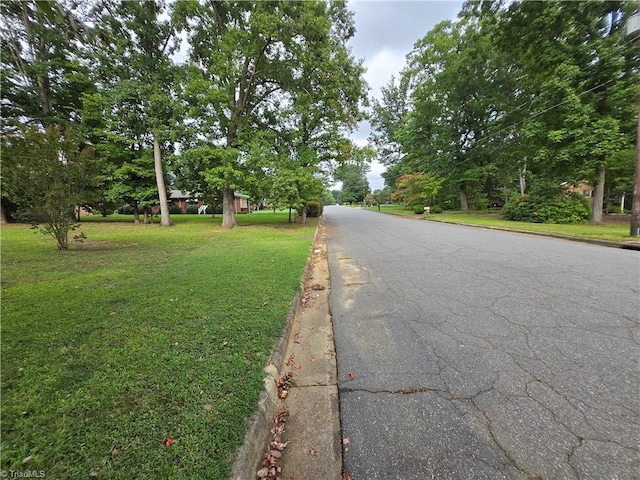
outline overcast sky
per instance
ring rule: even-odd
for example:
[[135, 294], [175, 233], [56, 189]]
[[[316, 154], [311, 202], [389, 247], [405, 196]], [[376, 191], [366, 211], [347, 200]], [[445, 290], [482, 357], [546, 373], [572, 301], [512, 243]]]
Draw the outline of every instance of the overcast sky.
[[[354, 13], [356, 33], [349, 43], [356, 59], [364, 59], [364, 65], [367, 69], [365, 77], [371, 89], [369, 95], [379, 99], [381, 87], [387, 84], [392, 75], [398, 75], [405, 63], [405, 57], [411, 50], [415, 42], [420, 39], [439, 22], [448, 19], [455, 19], [462, 6], [462, 1], [428, 0], [405, 1], [401, 0], [350, 0], [348, 6]], [[384, 170], [383, 166], [374, 161], [368, 176], [372, 191], [383, 188], [384, 182], [380, 175]], [[364, 145], [369, 133], [369, 125], [364, 121], [352, 137], [357, 144]]]

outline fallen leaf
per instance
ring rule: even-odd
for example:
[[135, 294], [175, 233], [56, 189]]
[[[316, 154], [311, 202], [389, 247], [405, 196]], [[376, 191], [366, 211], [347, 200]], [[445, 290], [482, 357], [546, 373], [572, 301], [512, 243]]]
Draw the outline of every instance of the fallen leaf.
[[353, 373], [349, 373], [349, 377], [352, 381], [355, 377], [355, 374]]
[[345, 437], [344, 439], [343, 437], [343, 445], [348, 445], [350, 443], [349, 438]]
[[164, 444], [166, 448], [170, 448], [175, 442], [175, 440], [171, 437], [165, 437], [163, 441], [163, 445]]
[[27, 456], [27, 457], [23, 459], [22, 464], [23, 465], [24, 465], [32, 460], [34, 458], [31, 455]]
[[348, 472], [344, 472], [343, 475], [342, 480], [351, 480], [352, 478], [352, 474]]
[[313, 449], [309, 449], [308, 454], [311, 456], [316, 456], [317, 454], [317, 452]]

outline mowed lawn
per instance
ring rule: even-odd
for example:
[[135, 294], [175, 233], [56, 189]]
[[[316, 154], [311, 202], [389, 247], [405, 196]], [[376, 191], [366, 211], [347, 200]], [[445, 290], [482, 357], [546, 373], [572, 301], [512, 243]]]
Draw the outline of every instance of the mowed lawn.
[[153, 225], [134, 225], [131, 217], [109, 218], [110, 222], [82, 222], [88, 240], [64, 253], [57, 252], [53, 240], [22, 225], [3, 226], [1, 233], [2, 300], [1, 309], [1, 471], [42, 471], [46, 478], [66, 479], [85, 478], [224, 479], [229, 475], [234, 452], [243, 439], [246, 418], [254, 412], [262, 385], [266, 361], [286, 322], [286, 316], [301, 279], [317, 223], [287, 224], [287, 213], [263, 212], [238, 216], [240, 226], [228, 232], [219, 229], [220, 217], [200, 216], [171, 216], [177, 224], [169, 229]]

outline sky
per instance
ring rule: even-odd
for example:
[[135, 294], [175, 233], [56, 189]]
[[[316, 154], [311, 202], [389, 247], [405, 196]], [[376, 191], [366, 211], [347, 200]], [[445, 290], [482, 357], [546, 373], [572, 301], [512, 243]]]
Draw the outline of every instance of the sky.
[[[364, 65], [367, 70], [365, 77], [370, 87], [370, 97], [380, 98], [380, 88], [388, 83], [392, 75], [398, 76], [405, 64], [405, 57], [412, 49], [413, 45], [438, 23], [444, 20], [455, 20], [462, 6], [462, 1], [428, 0], [405, 1], [401, 0], [350, 0], [347, 5], [354, 14], [356, 33], [349, 43], [355, 59], [364, 59]], [[380, 175], [385, 167], [374, 160], [368, 175], [371, 190], [383, 189], [384, 181]], [[370, 129], [368, 122], [362, 122], [352, 136], [352, 140], [359, 145], [366, 145]]]

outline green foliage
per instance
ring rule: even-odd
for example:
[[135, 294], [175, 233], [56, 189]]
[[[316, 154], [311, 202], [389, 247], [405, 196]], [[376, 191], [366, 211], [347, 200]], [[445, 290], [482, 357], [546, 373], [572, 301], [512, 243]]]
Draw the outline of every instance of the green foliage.
[[433, 205], [435, 206], [430, 207], [430, 212], [438, 214], [443, 212], [443, 208], [442, 207], [438, 205]]
[[336, 203], [336, 200], [333, 193], [325, 188], [322, 193], [322, 204], [325, 205], [332, 205]]
[[[640, 43], [623, 38], [624, 24], [635, 7], [630, 2], [537, 2], [515, 1], [511, 2], [466, 2], [457, 22], [441, 22], [416, 43], [400, 79], [393, 79], [382, 91], [382, 100], [374, 102], [371, 137], [388, 167], [384, 175], [387, 185], [393, 185], [404, 174], [420, 171], [443, 178], [441, 206], [478, 209], [486, 208], [489, 199], [504, 199], [504, 192], [512, 189], [531, 176], [554, 183], [587, 181], [596, 186], [603, 167], [607, 168], [607, 184], [616, 195], [629, 191], [630, 174], [625, 158], [633, 157], [617, 153], [632, 150], [637, 109]], [[599, 197], [594, 203], [597, 208], [603, 201]], [[596, 188], [597, 195], [606, 189]]]
[[414, 204], [413, 210], [415, 214], [424, 214], [425, 211], [424, 208], [423, 204], [416, 204], [415, 206]]
[[323, 208], [320, 202], [316, 201], [308, 201], [305, 206], [306, 210], [307, 217], [312, 218], [318, 218], [321, 214], [322, 216]]
[[181, 207], [177, 206], [170, 206], [169, 209], [169, 213], [172, 214], [182, 214], [182, 210]]
[[2, 168], [2, 178], [3, 194], [19, 205], [18, 213], [21, 218], [38, 226], [38, 230], [53, 237], [59, 250], [68, 250], [68, 233], [76, 229], [74, 214], [74, 208], [83, 202], [85, 193], [97, 180], [99, 164], [93, 159], [93, 149], [82, 144], [82, 138], [69, 127], [63, 133], [58, 127], [49, 127], [43, 132], [34, 127], [23, 129], [15, 135], [4, 136], [2, 140], [3, 163]]
[[118, 208], [117, 213], [126, 215], [130, 215], [134, 214], [134, 208], [130, 205], [125, 205]]
[[591, 210], [589, 202], [583, 197], [576, 193], [572, 192], [565, 195], [561, 195], [551, 199], [546, 196], [541, 196], [535, 197], [530, 195], [526, 195], [511, 199], [505, 206], [503, 210], [503, 218], [508, 220], [525, 222], [566, 224], [583, 223], [589, 219]]
[[43, 2], [31, 0], [5, 0], [0, 3], [0, 11], [2, 16], [1, 45], [0, 49], [2, 65], [0, 76], [2, 96], [2, 115], [0, 119], [3, 131], [15, 131], [20, 124], [37, 124], [44, 127], [51, 125], [67, 125], [75, 120], [81, 107], [81, 97], [84, 92], [96, 90], [89, 77], [89, 62], [81, 61], [78, 41], [80, 32], [87, 29], [79, 21], [67, 2]]
[[[288, 190], [283, 183], [282, 178], [294, 176], [294, 165], [273, 165], [275, 158], [291, 159], [295, 166], [312, 170], [315, 175], [341, 154], [338, 148], [344, 129], [353, 128], [361, 117], [360, 104], [366, 97], [362, 65], [351, 56], [346, 43], [354, 33], [353, 20], [343, 2], [177, 2], [175, 19], [188, 31], [192, 65], [187, 71], [185, 98], [199, 136], [213, 140], [224, 139], [223, 148], [238, 151], [206, 176], [209, 183], [218, 180], [218, 187], [228, 199], [234, 189], [248, 190], [247, 179], [253, 179], [260, 173], [275, 174], [273, 194], [279, 201], [293, 206], [308, 198], [309, 194], [296, 187]], [[236, 225], [229, 201], [225, 202], [223, 226], [231, 228]], [[259, 138], [269, 130], [276, 137], [267, 143]]]
[[414, 206], [420, 205], [422, 207], [429, 205], [432, 199], [437, 193], [441, 185], [442, 180], [436, 178], [422, 173], [416, 173], [412, 174], [407, 174], [403, 175], [397, 180], [396, 189], [392, 197], [395, 202], [400, 202], [410, 209], [414, 209]]
[[341, 196], [341, 203], [345, 203], [362, 202], [370, 191], [370, 187], [367, 177], [370, 167], [368, 160], [364, 158], [358, 159], [358, 148], [353, 145], [348, 157], [354, 160], [340, 166], [334, 173], [334, 180], [342, 183]]

